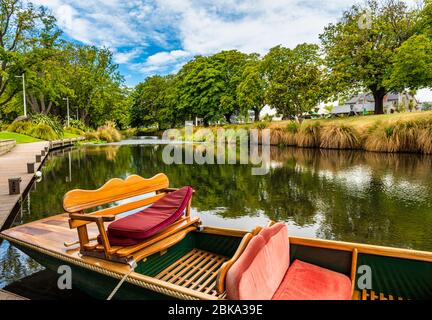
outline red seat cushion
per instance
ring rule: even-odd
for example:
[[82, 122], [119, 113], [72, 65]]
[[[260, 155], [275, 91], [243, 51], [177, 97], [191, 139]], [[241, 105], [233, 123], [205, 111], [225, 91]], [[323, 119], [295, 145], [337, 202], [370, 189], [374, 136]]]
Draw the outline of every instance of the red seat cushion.
[[268, 228], [264, 228], [258, 235], [251, 239], [246, 248], [240, 257], [227, 272], [226, 285], [227, 298], [231, 300], [270, 300], [279, 286], [289, 266], [289, 243], [287, 227], [283, 223], [278, 223]]
[[108, 227], [107, 233], [111, 245], [116, 245], [123, 246], [132, 245], [152, 236], [173, 223], [183, 214], [192, 196], [193, 190], [191, 187], [187, 186], [168, 194], [154, 203], [149, 207], [139, 212], [117, 220], [111, 223]]
[[351, 280], [345, 275], [301, 261], [295, 260], [289, 269], [272, 299], [275, 300], [350, 300], [352, 296]]

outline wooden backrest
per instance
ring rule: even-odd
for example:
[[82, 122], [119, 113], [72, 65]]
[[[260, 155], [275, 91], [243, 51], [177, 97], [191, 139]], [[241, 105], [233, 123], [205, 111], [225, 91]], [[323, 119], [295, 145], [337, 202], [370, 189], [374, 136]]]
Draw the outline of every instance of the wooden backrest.
[[151, 178], [147, 179], [141, 177], [137, 175], [132, 175], [124, 180], [116, 178], [110, 180], [97, 190], [86, 190], [76, 189], [66, 193], [63, 200], [63, 206], [65, 211], [69, 213], [74, 213], [81, 212], [84, 210], [94, 208], [98, 206], [133, 197], [165, 189], [169, 187], [169, 182], [168, 177], [164, 174], [160, 173]]

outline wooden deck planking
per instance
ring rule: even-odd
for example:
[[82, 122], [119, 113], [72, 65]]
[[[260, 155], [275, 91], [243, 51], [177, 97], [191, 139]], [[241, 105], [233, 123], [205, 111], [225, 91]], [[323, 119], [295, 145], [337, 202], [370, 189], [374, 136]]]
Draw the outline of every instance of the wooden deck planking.
[[[70, 247], [65, 247], [63, 243], [77, 240], [77, 231], [68, 227], [68, 218], [67, 214], [59, 214], [59, 215], [48, 217], [41, 220], [31, 222], [27, 224], [14, 227], [1, 232], [3, 237], [13, 239], [13, 241], [18, 241], [23, 245], [37, 251], [42, 251], [46, 254], [52, 255], [62, 260], [67, 258], [68, 263], [72, 263], [89, 268], [95, 268], [106, 271], [115, 273], [119, 275], [119, 279], [130, 271], [129, 265], [100, 259], [94, 257], [81, 255], [79, 251], [79, 243]], [[186, 294], [202, 299], [216, 299], [217, 297], [214, 292], [207, 294], [167, 282], [141, 274], [132, 271], [127, 280], [132, 279], [149, 283], [164, 288], [176, 291], [180, 291]], [[98, 231], [95, 224], [90, 224], [88, 227], [89, 238], [93, 237], [97, 235]]]
[[11, 293], [7, 291], [0, 289], [0, 300], [28, 300], [28, 299], [13, 293]]
[[[35, 158], [36, 154], [41, 154], [41, 152], [44, 148], [49, 146], [49, 142], [34, 142], [36, 143], [18, 144], [13, 150], [6, 154], [0, 156], [0, 230], [2, 228], [16, 204], [21, 198], [23, 193], [32, 181], [34, 174], [27, 174], [27, 162], [35, 162]], [[22, 181], [20, 187], [21, 195], [9, 195], [9, 190], [8, 179], [12, 177], [21, 177]], [[42, 163], [35, 163], [35, 170], [39, 170], [43, 161], [46, 156], [42, 158]]]

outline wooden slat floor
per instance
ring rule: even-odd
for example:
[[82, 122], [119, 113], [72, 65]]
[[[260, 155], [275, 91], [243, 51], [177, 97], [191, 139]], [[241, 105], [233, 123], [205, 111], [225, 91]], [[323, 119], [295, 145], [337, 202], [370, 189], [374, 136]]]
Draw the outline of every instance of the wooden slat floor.
[[156, 276], [157, 279], [181, 286], [187, 288], [217, 297], [222, 298], [224, 296], [219, 296], [215, 288], [218, 272], [223, 263], [229, 259], [228, 257], [197, 249], [194, 249], [175, 262]]
[[0, 300], [28, 300], [28, 299], [13, 293], [0, 289]]
[[[15, 205], [19, 200], [34, 176], [34, 174], [27, 174], [27, 162], [35, 162], [35, 155], [40, 154], [43, 149], [50, 144], [47, 142], [36, 142], [34, 143], [19, 144], [10, 152], [0, 156], [0, 229], [1, 229], [9, 216]], [[9, 195], [9, 190], [8, 179], [17, 176], [22, 178], [21, 187], [21, 195]], [[34, 169], [38, 170], [42, 163], [37, 163]]]
[[381, 293], [376, 293], [375, 291], [371, 290], [363, 290], [361, 291], [355, 291], [353, 299], [356, 300], [366, 300], [375, 301], [380, 300], [378, 301], [391, 300], [406, 300], [406, 299], [392, 295], [389, 295]]

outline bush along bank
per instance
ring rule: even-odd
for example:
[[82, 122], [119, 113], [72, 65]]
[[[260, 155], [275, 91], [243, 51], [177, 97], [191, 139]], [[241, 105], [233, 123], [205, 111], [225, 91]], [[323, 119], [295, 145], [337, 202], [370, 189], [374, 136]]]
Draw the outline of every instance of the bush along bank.
[[26, 135], [38, 139], [50, 141], [64, 138], [65, 133], [85, 137], [87, 141], [96, 142], [116, 142], [122, 140], [123, 136], [117, 129], [115, 122], [107, 122], [102, 126], [94, 130], [85, 126], [81, 121], [77, 120], [70, 121], [70, 126], [65, 128], [57, 118], [41, 114], [35, 114], [27, 119], [15, 121], [11, 124], [2, 126], [1, 130]]
[[[294, 146], [308, 148], [363, 150], [377, 152], [404, 152], [432, 154], [432, 116], [422, 118], [391, 121], [377, 120], [361, 127], [352, 125], [349, 121], [342, 120], [329, 122], [325, 121], [305, 121], [301, 124], [293, 121], [281, 125], [277, 123], [260, 123], [252, 125], [229, 125], [221, 127], [210, 127], [205, 129], [210, 131], [215, 138], [220, 128], [225, 129], [225, 141], [229, 143], [235, 141], [239, 144], [240, 139], [244, 139], [245, 131], [240, 134], [236, 129], [245, 129], [248, 134], [251, 129], [257, 129], [259, 133], [259, 142], [261, 143], [262, 130], [270, 128], [270, 144], [274, 146]], [[203, 134], [196, 133], [203, 127], [195, 127], [193, 136], [186, 137], [184, 129], [180, 129], [180, 136], [172, 137], [173, 139], [190, 140], [197, 142], [210, 141]]]

